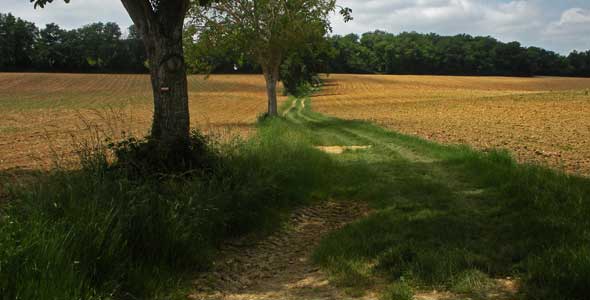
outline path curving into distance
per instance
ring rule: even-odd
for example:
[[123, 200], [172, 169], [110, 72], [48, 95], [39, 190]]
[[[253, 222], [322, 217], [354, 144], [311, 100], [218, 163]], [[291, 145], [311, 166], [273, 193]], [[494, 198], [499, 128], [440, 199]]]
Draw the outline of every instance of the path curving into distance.
[[[251, 244], [244, 241], [228, 243], [222, 247], [220, 256], [210, 272], [202, 274], [194, 283], [194, 291], [188, 298], [202, 300], [307, 300], [350, 299], [377, 300], [384, 287], [381, 280], [376, 278], [374, 283], [362, 293], [354, 293], [354, 298], [345, 287], [334, 284], [329, 276], [312, 263], [310, 258], [314, 250], [329, 233], [342, 229], [346, 225], [371, 216], [370, 202], [326, 201], [300, 209], [293, 213], [285, 227], [270, 236]], [[332, 149], [338, 146], [342, 151], [326, 151], [338, 159], [354, 159], [378, 162], [370, 165], [376, 173], [384, 176], [375, 180], [398, 180], [390, 177], [392, 173], [400, 173], [400, 167], [405, 171], [393, 176], [420, 176], [433, 179], [442, 178], [450, 192], [460, 197], [472, 195], [478, 189], [467, 180], [445, 167], [443, 162], [448, 154], [440, 146], [391, 132], [364, 121], [351, 121], [338, 119], [313, 112], [311, 99], [292, 99], [282, 115], [293, 126], [293, 130], [301, 131], [310, 139], [312, 146], [321, 149]], [[483, 292], [485, 299], [506, 300], [513, 299], [517, 290], [515, 280], [499, 278]], [[452, 293], [426, 290], [416, 292], [415, 299], [428, 300], [465, 299], [464, 295], [456, 295]], [[392, 184], [393, 200], [400, 196]]]

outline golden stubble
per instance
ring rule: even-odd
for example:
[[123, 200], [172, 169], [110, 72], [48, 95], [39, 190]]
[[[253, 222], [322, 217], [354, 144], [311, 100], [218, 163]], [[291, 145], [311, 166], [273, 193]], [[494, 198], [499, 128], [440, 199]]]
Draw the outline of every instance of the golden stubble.
[[[0, 170], [16, 168], [35, 169], [49, 169], [56, 163], [68, 165], [75, 164], [76, 158], [75, 151], [78, 144], [89, 141], [99, 143], [107, 137], [115, 139], [130, 135], [141, 136], [148, 134], [152, 116], [152, 104], [151, 87], [148, 75], [70, 74], [20, 73], [0, 73]], [[266, 92], [263, 75], [213, 75], [206, 79], [201, 75], [190, 75], [188, 79], [190, 110], [192, 127], [222, 138], [237, 136], [246, 137], [254, 131], [253, 126], [257, 116], [266, 111]]]

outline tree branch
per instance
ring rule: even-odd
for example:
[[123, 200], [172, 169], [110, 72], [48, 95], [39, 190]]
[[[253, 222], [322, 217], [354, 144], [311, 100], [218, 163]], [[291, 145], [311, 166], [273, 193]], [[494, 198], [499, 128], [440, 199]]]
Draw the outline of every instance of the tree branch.
[[149, 32], [153, 32], [155, 28], [151, 28], [155, 25], [155, 14], [150, 4], [149, 0], [121, 0], [122, 3], [138, 30], [141, 34], [143, 36]]

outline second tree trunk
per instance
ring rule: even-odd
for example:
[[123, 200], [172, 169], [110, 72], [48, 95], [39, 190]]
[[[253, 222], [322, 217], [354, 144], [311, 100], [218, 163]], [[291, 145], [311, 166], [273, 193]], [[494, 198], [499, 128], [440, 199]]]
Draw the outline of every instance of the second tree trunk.
[[263, 67], [263, 71], [266, 83], [267, 96], [268, 100], [268, 116], [278, 116], [277, 93], [277, 85], [279, 78], [279, 65], [271, 66]]

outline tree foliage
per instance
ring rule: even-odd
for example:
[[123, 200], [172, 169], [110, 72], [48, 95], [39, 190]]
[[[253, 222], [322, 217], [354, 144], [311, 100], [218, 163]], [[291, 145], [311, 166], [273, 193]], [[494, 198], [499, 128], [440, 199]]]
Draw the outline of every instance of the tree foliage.
[[326, 72], [328, 63], [331, 58], [332, 52], [329, 44], [325, 38], [321, 37], [310, 43], [304, 45], [289, 52], [287, 56], [283, 61], [280, 68], [280, 80], [282, 81], [285, 93], [298, 96], [304, 95], [309, 92], [309, 88], [320, 83], [318, 73], [322, 72]]
[[0, 14], [0, 67], [30, 66], [31, 62], [32, 64], [35, 40], [38, 34], [38, 30], [33, 23], [25, 21], [19, 18], [16, 18], [10, 14]]
[[[194, 6], [191, 11], [192, 23], [200, 40], [207, 46], [197, 49], [204, 50], [213, 49], [213, 54], [203, 56], [217, 57], [221, 50], [235, 55], [244, 56], [260, 66], [265, 76], [269, 101], [269, 114], [277, 115], [276, 94], [276, 85], [279, 78], [280, 66], [284, 59], [295, 49], [303, 47], [324, 36], [330, 31], [329, 14], [337, 9], [336, 0], [220, 0], [205, 6]], [[342, 9], [341, 13], [350, 19], [350, 9]]]
[[[117, 72], [136, 73], [148, 71], [144, 65], [146, 58], [145, 51], [141, 39], [136, 35], [130, 34], [124, 38], [119, 26], [114, 23], [93, 23], [74, 30], [64, 30], [54, 23], [48, 24], [42, 29], [37, 28], [34, 24], [14, 17], [10, 14], [0, 14], [0, 70], [27, 71], [96, 72]], [[128, 31], [134, 31], [133, 25]]]
[[568, 57], [536, 47], [524, 47], [518, 42], [503, 43], [491, 37], [474, 37], [469, 35], [443, 36], [435, 34], [422, 34], [414, 32], [405, 32], [397, 35], [381, 31], [367, 32], [360, 37], [353, 34], [345, 36], [331, 36], [329, 40], [335, 53], [334, 58], [330, 62], [330, 68], [331, 72], [348, 73], [420, 74], [461, 75], [493, 75], [516, 76], [548, 75], [565, 76], [590, 76], [588, 69], [589, 58], [588, 52], [582, 53], [574, 52]]
[[[473, 37], [468, 35], [444, 36], [434, 34], [402, 33], [396, 35], [376, 30], [359, 36], [354, 34], [343, 36], [313, 36], [286, 53], [280, 68], [280, 78], [288, 92], [295, 93], [298, 86], [308, 84], [317, 72], [354, 73], [469, 75], [544, 76], [590, 76], [590, 51], [574, 51], [566, 56], [537, 47], [524, 47], [517, 43], [503, 43], [491, 37]], [[71, 30], [65, 30], [53, 23], [39, 29], [32, 23], [9, 14], [0, 14], [0, 70], [9, 71], [104, 72], [147, 72], [146, 63], [147, 58], [142, 40], [135, 26], [131, 26], [126, 37], [115, 23], [95, 23]], [[188, 73], [260, 73], [261, 69], [258, 63], [233, 40], [228, 37], [218, 39], [207, 35], [215, 32], [204, 31], [193, 23], [186, 28], [183, 41]]]
[[310, 37], [324, 36], [330, 29], [328, 16], [336, 7], [335, 0], [289, 0], [285, 1], [273, 0], [221, 0], [206, 6], [194, 6], [191, 12], [193, 24], [208, 41], [226, 48], [231, 45], [262, 65], [266, 65], [282, 59], [288, 51], [304, 43], [308, 42]]

